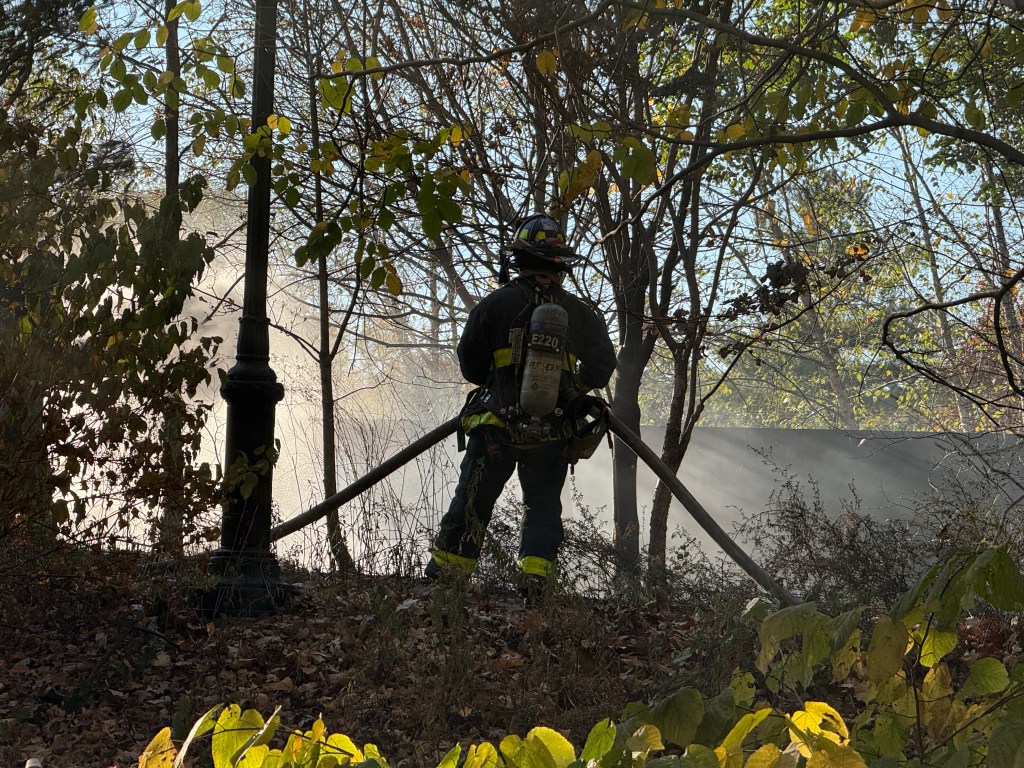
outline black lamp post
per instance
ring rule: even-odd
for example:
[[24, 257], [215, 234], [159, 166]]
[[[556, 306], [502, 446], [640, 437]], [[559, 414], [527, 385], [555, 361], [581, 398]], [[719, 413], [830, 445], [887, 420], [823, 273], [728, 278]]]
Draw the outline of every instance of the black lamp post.
[[[211, 558], [211, 572], [219, 579], [215, 586], [199, 596], [199, 611], [208, 616], [222, 614], [248, 616], [272, 613], [282, 605], [292, 589], [281, 577], [278, 562], [271, 548], [272, 471], [275, 455], [274, 424], [276, 403], [283, 399], [284, 389], [269, 364], [269, 322], [266, 311], [271, 191], [271, 158], [255, 154], [251, 161], [257, 176], [249, 191], [243, 310], [240, 323], [235, 366], [230, 369], [220, 392], [228, 404], [225, 467], [229, 477], [241, 467], [254, 474], [256, 482], [235, 482], [223, 509], [221, 545]], [[276, 41], [277, 0], [256, 0], [256, 13], [252, 129], [259, 130], [273, 112]]]

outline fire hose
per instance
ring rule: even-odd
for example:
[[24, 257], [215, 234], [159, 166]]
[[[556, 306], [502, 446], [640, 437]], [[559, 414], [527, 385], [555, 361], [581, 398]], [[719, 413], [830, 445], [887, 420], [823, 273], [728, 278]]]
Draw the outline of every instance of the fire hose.
[[[606, 413], [609, 429], [653, 471], [691, 516], [722, 550], [749, 576], [760, 586], [785, 605], [795, 605], [800, 601], [769, 575], [729, 536], [661, 459], [608, 409]], [[307, 511], [273, 528], [270, 534], [271, 541], [277, 541], [325, 517], [441, 441], [457, 431], [460, 419], [454, 417], [418, 439], [345, 488], [329, 497]]]
[[610, 431], [622, 440], [663, 482], [691, 516], [722, 550], [760, 586], [785, 605], [795, 605], [800, 602], [795, 596], [772, 578], [725, 532], [664, 462], [634, 433], [619, 420], [609, 409], [607, 416]]
[[348, 486], [324, 500], [309, 510], [273, 528], [270, 534], [270, 541], [276, 541], [299, 530], [308, 525], [319, 520], [350, 501], [439, 442], [457, 431], [459, 424], [459, 417], [454, 417], [418, 439]]

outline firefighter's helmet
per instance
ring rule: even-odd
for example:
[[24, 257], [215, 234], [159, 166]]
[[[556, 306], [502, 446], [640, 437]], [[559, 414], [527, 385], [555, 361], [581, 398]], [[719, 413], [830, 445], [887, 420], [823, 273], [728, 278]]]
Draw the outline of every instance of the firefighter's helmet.
[[561, 226], [556, 220], [545, 214], [535, 214], [522, 220], [516, 225], [512, 242], [509, 248], [510, 266], [518, 270], [531, 269], [558, 271], [569, 271], [580, 258], [567, 246]]

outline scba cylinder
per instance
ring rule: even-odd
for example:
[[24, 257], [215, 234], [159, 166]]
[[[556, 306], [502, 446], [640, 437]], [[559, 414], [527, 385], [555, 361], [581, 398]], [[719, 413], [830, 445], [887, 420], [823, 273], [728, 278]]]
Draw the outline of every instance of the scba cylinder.
[[565, 309], [557, 304], [550, 303], [537, 306], [530, 318], [520, 395], [520, 406], [525, 413], [534, 417], [548, 416], [554, 411], [557, 403], [564, 351], [568, 330], [568, 315]]

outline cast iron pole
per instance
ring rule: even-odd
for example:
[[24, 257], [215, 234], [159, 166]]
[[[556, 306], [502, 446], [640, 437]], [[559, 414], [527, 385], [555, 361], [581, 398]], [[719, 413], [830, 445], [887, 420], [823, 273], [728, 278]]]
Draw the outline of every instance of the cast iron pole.
[[[200, 609], [204, 614], [259, 615], [273, 612], [283, 604], [291, 587], [281, 578], [279, 566], [271, 547], [272, 470], [276, 452], [274, 434], [275, 407], [285, 393], [269, 363], [269, 321], [266, 312], [271, 195], [271, 157], [257, 154], [250, 160], [257, 174], [248, 194], [246, 250], [243, 313], [240, 319], [235, 366], [230, 369], [220, 392], [227, 402], [227, 421], [225, 471], [230, 479], [246, 467], [255, 474], [255, 484], [233, 482], [223, 509], [221, 547], [212, 556], [211, 569], [219, 582], [201, 596]], [[264, 127], [273, 111], [276, 46], [277, 0], [256, 0], [256, 11], [252, 127], [255, 132]]]

